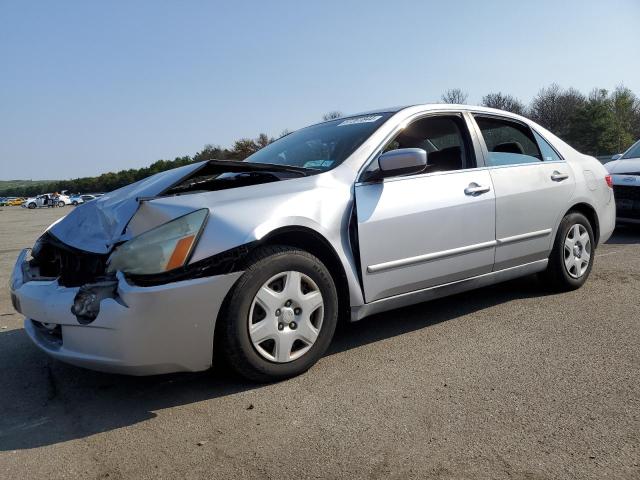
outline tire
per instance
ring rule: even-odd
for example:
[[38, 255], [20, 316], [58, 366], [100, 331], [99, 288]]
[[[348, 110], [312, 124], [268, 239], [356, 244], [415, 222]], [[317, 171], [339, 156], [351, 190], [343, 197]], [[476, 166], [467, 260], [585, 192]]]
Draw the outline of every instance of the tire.
[[58, 203], [58, 207], [65, 207], [65, 205], [66, 205], [64, 201], [59, 201]]
[[28, 209], [34, 209], [36, 208], [36, 204], [32, 202], [27, 205]]
[[78, 202], [77, 201], [73, 201], [72, 204], [74, 207], [78, 205]]
[[[560, 223], [546, 270], [540, 276], [543, 283], [550, 291], [563, 292], [579, 289], [586, 281], [592, 269], [595, 256], [595, 244], [593, 230], [589, 221], [583, 214], [576, 212], [569, 212]], [[571, 249], [571, 243], [574, 238], [579, 239]], [[585, 252], [589, 256], [585, 265]], [[588, 235], [588, 243], [585, 241]]]
[[[247, 267], [225, 302], [216, 336], [217, 348], [221, 349], [225, 360], [238, 374], [252, 381], [261, 382], [277, 381], [296, 376], [306, 371], [320, 359], [327, 349], [334, 335], [338, 316], [338, 297], [334, 281], [330, 273], [320, 260], [306, 251], [286, 246], [270, 246], [257, 249], [245, 262]], [[270, 336], [264, 340], [259, 340], [260, 336]], [[297, 295], [292, 290], [296, 286]], [[315, 339], [310, 343], [307, 338]]]

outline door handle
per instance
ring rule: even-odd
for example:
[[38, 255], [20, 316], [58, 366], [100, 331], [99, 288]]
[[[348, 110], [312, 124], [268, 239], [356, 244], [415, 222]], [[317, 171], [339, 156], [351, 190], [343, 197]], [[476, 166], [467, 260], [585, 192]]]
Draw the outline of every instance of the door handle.
[[564, 174], [557, 171], [554, 171], [551, 176], [551, 179], [554, 181], [559, 182], [565, 180], [569, 178], [569, 176], [568, 174]]
[[464, 191], [465, 195], [472, 196], [476, 196], [490, 191], [490, 187], [488, 186], [482, 186], [474, 182], [471, 182], [468, 187], [464, 189]]

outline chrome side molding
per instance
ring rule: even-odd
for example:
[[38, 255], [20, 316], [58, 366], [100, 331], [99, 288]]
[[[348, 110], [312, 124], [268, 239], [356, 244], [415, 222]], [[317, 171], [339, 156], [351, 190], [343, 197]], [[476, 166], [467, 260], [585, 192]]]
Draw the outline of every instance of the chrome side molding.
[[506, 244], [512, 243], [550, 235], [553, 230], [550, 229], [541, 230], [502, 238], [495, 240], [457, 248], [451, 249], [410, 257], [390, 261], [368, 266], [367, 273], [376, 273], [395, 268], [403, 267], [453, 256], [472, 252]]
[[386, 270], [415, 264], [452, 256], [490, 248], [496, 246], [498, 242], [495, 240], [442, 251], [394, 260], [373, 265], [367, 267], [367, 273], [375, 273]]
[[497, 240], [498, 245], [503, 244], [513, 243], [517, 242], [550, 235], [553, 229], [545, 229], [541, 230], [513, 236], [507, 237], [502, 238]]

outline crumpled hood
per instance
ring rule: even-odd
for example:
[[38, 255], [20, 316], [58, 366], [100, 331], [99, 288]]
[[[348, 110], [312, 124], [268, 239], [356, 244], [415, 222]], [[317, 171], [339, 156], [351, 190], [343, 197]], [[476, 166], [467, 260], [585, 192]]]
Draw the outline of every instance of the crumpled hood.
[[90, 202], [82, 204], [57, 223], [50, 227], [49, 232], [67, 245], [86, 251], [102, 254], [109, 253], [114, 245], [119, 242], [122, 238], [128, 223], [139, 208], [140, 198], [157, 196], [203, 166], [208, 162], [199, 162], [156, 174], [139, 181], [106, 194]]

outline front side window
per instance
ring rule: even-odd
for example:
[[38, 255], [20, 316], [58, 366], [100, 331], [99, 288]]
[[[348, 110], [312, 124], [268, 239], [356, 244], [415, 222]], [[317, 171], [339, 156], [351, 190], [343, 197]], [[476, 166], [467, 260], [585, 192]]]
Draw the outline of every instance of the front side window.
[[425, 172], [448, 171], [475, 167], [475, 159], [466, 127], [461, 117], [457, 116], [433, 116], [416, 120], [405, 128], [392, 140], [385, 146], [384, 151], [406, 148], [421, 148], [427, 152], [427, 167]]
[[340, 164], [371, 136], [393, 113], [383, 112], [333, 120], [301, 129], [287, 135], [270, 144], [248, 157], [245, 161], [255, 163], [262, 163], [305, 168], [325, 171], [333, 168]]
[[507, 120], [481, 116], [474, 116], [484, 139], [488, 152], [487, 166], [494, 166], [509, 165], [538, 162], [542, 160], [542, 155], [530, 128], [525, 125]]

